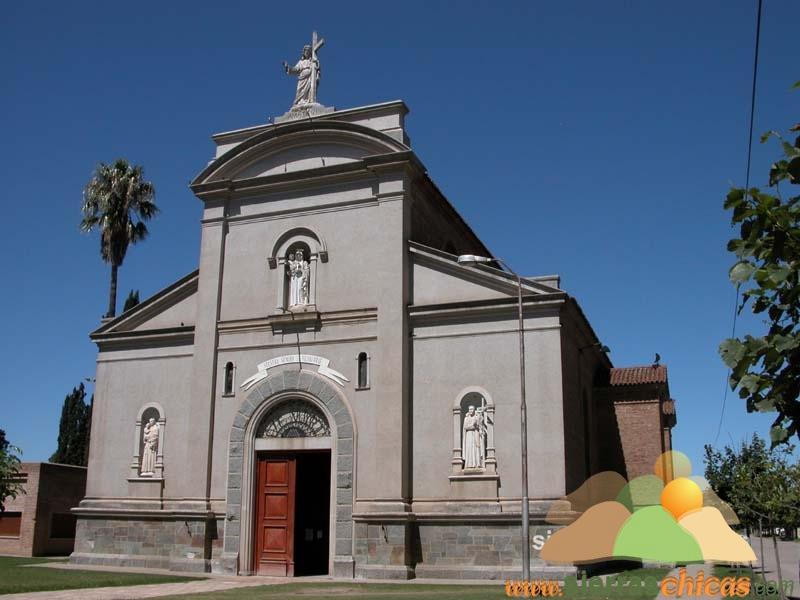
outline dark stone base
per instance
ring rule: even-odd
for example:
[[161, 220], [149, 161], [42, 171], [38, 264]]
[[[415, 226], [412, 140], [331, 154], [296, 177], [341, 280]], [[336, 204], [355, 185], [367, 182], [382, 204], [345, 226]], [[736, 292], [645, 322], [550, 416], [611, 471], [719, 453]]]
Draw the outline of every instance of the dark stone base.
[[[442, 515], [442, 520], [417, 522], [412, 518], [405, 522], [356, 522], [354, 544], [355, 572], [356, 578], [385, 579], [399, 579], [420, 578], [501, 580], [522, 578], [522, 542], [519, 523], [515, 518], [488, 520], [480, 517], [447, 521], [447, 515]], [[538, 523], [531, 526], [531, 572], [554, 580], [578, 573], [575, 568], [550, 565], [538, 558], [537, 547], [541, 547], [548, 536], [560, 527]]]
[[[494, 581], [517, 580], [522, 578], [521, 565], [510, 567], [465, 566], [463, 567], [429, 566], [418, 564], [415, 569], [415, 578], [436, 579], [482, 579]], [[577, 575], [577, 569], [568, 567], [550, 567], [532, 566], [531, 573], [531, 579], [563, 580], [570, 575]]]
[[360, 579], [403, 580], [409, 580], [414, 578], [414, 569], [410, 567], [406, 566], [372, 565], [356, 564], [355, 569], [355, 578]]
[[354, 569], [355, 563], [352, 557], [335, 557], [333, 564], [333, 576], [339, 578], [354, 578], [355, 574]]
[[[522, 550], [519, 524], [513, 517], [488, 520], [479, 516], [447, 521], [447, 514], [434, 521], [416, 521], [411, 514], [409, 520], [382, 522], [358, 520], [352, 525], [354, 555], [335, 555], [331, 575], [341, 578], [404, 580], [417, 578], [505, 580], [521, 578]], [[81, 515], [78, 520], [75, 549], [70, 559], [75, 564], [165, 569], [189, 573], [250, 574], [240, 570], [238, 552], [223, 552], [220, 534], [223, 526], [220, 519], [204, 519], [162, 514], [157, 517], [117, 515]], [[541, 577], [559, 579], [577, 572], [575, 568], [550, 566], [538, 558], [537, 545], [559, 527], [537, 523], [531, 527], [531, 572]]]
[[237, 552], [224, 552], [221, 556], [211, 561], [211, 572], [216, 574], [237, 575], [239, 572], [239, 556]]
[[167, 569], [179, 572], [199, 573], [211, 572], [213, 563], [221, 557], [222, 543], [218, 534], [223, 524], [214, 519], [206, 520], [193, 520], [186, 518], [140, 517], [130, 518], [122, 516], [110, 517], [79, 516], [76, 529], [75, 548], [69, 560], [75, 564]]
[[80, 565], [129, 567], [131, 568], [164, 569], [178, 572], [195, 573], [204, 573], [211, 572], [211, 561], [204, 559], [199, 560], [179, 559], [172, 559], [165, 557], [150, 555], [131, 555], [115, 554], [81, 553], [73, 552], [70, 556], [70, 563]]

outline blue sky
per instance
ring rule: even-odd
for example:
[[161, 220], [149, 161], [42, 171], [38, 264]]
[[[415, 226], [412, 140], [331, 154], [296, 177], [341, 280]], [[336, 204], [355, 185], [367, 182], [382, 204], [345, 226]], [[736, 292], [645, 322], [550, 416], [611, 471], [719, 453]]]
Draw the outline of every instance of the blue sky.
[[[701, 470], [702, 444], [714, 440], [726, 374], [716, 347], [730, 331], [735, 289], [726, 281], [731, 259], [724, 247], [732, 232], [721, 203], [730, 185], [744, 182], [756, 1], [752, 0], [647, 2], [565, 2], [247, 3], [230, 0], [224, 3], [180, 2], [34, 2], [9, 4], [0, 18], [2, 81], [0, 123], [6, 142], [0, 145], [4, 222], [0, 254], [4, 282], [0, 310], [4, 317], [0, 369], [5, 390], [0, 425], [28, 460], [46, 460], [55, 449], [61, 403], [72, 387], [95, 372], [96, 347], [87, 339], [107, 305], [108, 269], [98, 256], [98, 237], [78, 234], [81, 192], [96, 163], [122, 156], [142, 165], [156, 186], [161, 215], [151, 225], [151, 239], [131, 249], [120, 272], [120, 297], [135, 287], [145, 298], [197, 267], [200, 203], [186, 186], [212, 156], [211, 133], [263, 123], [289, 108], [294, 83], [282, 73], [281, 60], [294, 61], [314, 28], [325, 37], [320, 101], [343, 108], [402, 98], [412, 110], [407, 122], [413, 147], [441, 189], [492, 250], [525, 275], [560, 273], [565, 290], [577, 297], [616, 365], [648, 364], [658, 351], [670, 370], [671, 393], [679, 401], [675, 447], [687, 452]], [[795, 26], [800, 20], [800, 2], [765, 0], [755, 130], [784, 129], [797, 120], [799, 94], [788, 89], [799, 76]], [[720, 444], [741, 439], [754, 430], [767, 431], [769, 416], [747, 414], [735, 394], [729, 394]], [[777, 147], [754, 145], [753, 184], [762, 185]], [[756, 331], [760, 324], [747, 314], [739, 320], [739, 331]]]

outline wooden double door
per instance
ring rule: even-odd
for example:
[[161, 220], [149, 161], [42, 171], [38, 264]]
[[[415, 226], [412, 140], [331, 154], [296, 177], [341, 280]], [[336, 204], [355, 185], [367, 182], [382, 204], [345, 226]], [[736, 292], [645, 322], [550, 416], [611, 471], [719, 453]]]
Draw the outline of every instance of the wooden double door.
[[264, 452], [257, 455], [255, 508], [256, 512], [254, 541], [255, 545], [253, 570], [259, 575], [284, 576], [328, 574], [328, 566], [330, 535], [330, 450], [287, 453]]

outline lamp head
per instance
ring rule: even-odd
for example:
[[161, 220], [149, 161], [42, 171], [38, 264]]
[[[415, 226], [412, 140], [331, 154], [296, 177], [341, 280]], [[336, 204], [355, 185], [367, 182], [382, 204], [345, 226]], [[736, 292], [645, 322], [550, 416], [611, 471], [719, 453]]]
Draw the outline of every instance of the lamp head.
[[479, 263], [483, 264], [488, 263], [493, 261], [494, 259], [487, 257], [467, 254], [458, 256], [457, 261], [458, 264], [466, 266], [473, 266]]

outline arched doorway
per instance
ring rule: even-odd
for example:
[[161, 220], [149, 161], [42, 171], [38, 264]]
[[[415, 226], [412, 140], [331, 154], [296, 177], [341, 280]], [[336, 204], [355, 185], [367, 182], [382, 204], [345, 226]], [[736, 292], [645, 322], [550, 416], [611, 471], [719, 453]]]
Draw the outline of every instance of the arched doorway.
[[[280, 372], [264, 379], [250, 390], [234, 419], [229, 442], [227, 509], [221, 570], [228, 573], [251, 574], [269, 571], [273, 574], [296, 575], [316, 571], [342, 577], [353, 577], [352, 511], [355, 466], [354, 453], [356, 434], [351, 412], [344, 395], [332, 382], [308, 370]], [[290, 531], [288, 519], [291, 508], [298, 517], [298, 507], [303, 514], [292, 522]], [[328, 492], [326, 505], [321, 499], [323, 486]], [[305, 504], [309, 498], [314, 499], [313, 511]], [[294, 501], [290, 502], [289, 493], [293, 485]], [[270, 550], [265, 557], [263, 549]]]
[[328, 573], [330, 514], [331, 431], [327, 417], [314, 403], [302, 398], [294, 397], [275, 403], [264, 416], [256, 429], [255, 448], [254, 548], [252, 570], [259, 575], [293, 576], [298, 575], [322, 575]]

